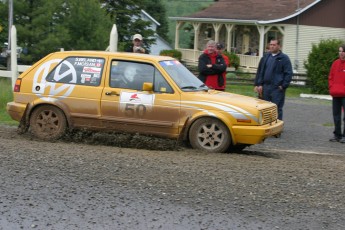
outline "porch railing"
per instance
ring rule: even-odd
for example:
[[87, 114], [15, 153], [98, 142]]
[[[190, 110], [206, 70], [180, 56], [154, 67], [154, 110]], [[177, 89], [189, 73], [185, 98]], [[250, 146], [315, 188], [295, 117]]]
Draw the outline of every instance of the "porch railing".
[[[198, 57], [202, 54], [203, 51], [188, 49], [183, 49], [179, 48], [178, 50], [182, 53], [182, 61], [189, 65], [197, 65], [198, 61]], [[260, 57], [258, 56], [254, 56], [238, 54], [237, 55], [240, 59], [240, 67], [248, 69], [252, 69], [256, 70], [258, 66], [260, 59]]]

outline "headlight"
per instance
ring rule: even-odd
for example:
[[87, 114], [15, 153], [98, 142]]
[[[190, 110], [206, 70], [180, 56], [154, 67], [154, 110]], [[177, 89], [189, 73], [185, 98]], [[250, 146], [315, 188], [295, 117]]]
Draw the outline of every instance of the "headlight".
[[258, 121], [259, 125], [262, 125], [263, 123], [263, 115], [264, 117], [263, 111], [259, 111], [259, 116]]

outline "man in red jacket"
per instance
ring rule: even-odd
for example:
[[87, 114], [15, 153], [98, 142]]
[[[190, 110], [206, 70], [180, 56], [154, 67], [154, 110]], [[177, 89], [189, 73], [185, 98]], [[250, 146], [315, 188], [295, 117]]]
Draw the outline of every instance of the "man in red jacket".
[[[230, 67], [230, 61], [228, 57], [229, 56], [227, 56], [223, 53], [224, 51], [224, 45], [222, 43], [218, 43], [217, 42], [216, 47], [218, 54], [222, 55], [223, 58], [226, 64], [226, 67]], [[219, 89], [224, 91], [226, 87], [226, 71], [224, 71], [222, 75], [223, 75], [224, 83], [224, 87], [223, 89]]]
[[219, 54], [218, 53], [216, 49], [216, 42], [212, 40], [208, 41], [208, 42], [204, 51], [199, 57], [198, 67], [199, 73], [199, 79], [203, 82], [209, 87], [218, 90], [222, 90], [223, 92], [225, 88], [225, 84], [223, 74], [226, 70], [227, 67], [224, 58]]
[[336, 142], [345, 143], [345, 114], [343, 119], [344, 125], [343, 131], [342, 132], [341, 127], [342, 112], [345, 108], [345, 43], [339, 47], [339, 59], [335, 60], [332, 65], [330, 71], [328, 79], [329, 85], [329, 91], [332, 98], [332, 105], [334, 125], [335, 127], [334, 132], [334, 136], [329, 141]]

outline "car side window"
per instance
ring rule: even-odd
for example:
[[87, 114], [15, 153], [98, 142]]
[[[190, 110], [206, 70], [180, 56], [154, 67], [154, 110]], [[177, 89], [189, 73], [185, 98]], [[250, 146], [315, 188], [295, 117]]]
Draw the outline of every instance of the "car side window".
[[155, 78], [154, 86], [154, 90], [155, 92], [166, 93], [173, 93], [173, 89], [172, 88], [166, 80], [158, 70], [157, 68], [155, 71], [155, 75], [154, 80]]
[[154, 67], [149, 64], [133, 62], [121, 61], [112, 61], [111, 66], [110, 79], [109, 86], [115, 88], [124, 88], [128, 89], [141, 90], [144, 82], [149, 82], [153, 83], [154, 71]]
[[117, 88], [121, 88], [138, 90], [142, 90], [143, 83], [145, 82], [154, 83], [154, 92], [167, 93], [172, 93], [173, 91], [169, 84], [164, 78], [160, 72], [153, 66], [151, 64], [125, 61], [113, 60], [111, 63], [110, 77], [110, 81], [109, 83], [110, 87]]
[[105, 61], [103, 58], [89, 57], [68, 57], [60, 62], [48, 75], [45, 79], [49, 82], [63, 83], [93, 86], [98, 86], [100, 83]]

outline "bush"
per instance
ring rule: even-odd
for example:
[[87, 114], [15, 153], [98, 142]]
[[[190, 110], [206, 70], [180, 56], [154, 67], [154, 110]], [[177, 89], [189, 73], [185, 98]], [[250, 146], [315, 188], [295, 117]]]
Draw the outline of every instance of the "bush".
[[169, 56], [175, 58], [180, 61], [181, 61], [182, 57], [182, 53], [180, 51], [176, 50], [161, 50], [160, 53], [161, 56]]
[[222, 53], [228, 57], [230, 62], [230, 66], [235, 68], [237, 70], [240, 64], [240, 60], [238, 56], [234, 53], [231, 53], [226, 51]]
[[311, 89], [311, 93], [322, 94], [329, 94], [328, 87], [328, 79], [329, 71], [333, 61], [338, 58], [338, 48], [344, 41], [337, 39], [328, 39], [326, 40], [321, 40], [319, 44], [313, 44], [312, 49], [308, 56], [307, 61], [304, 62], [304, 66], [307, 71], [308, 85]]

